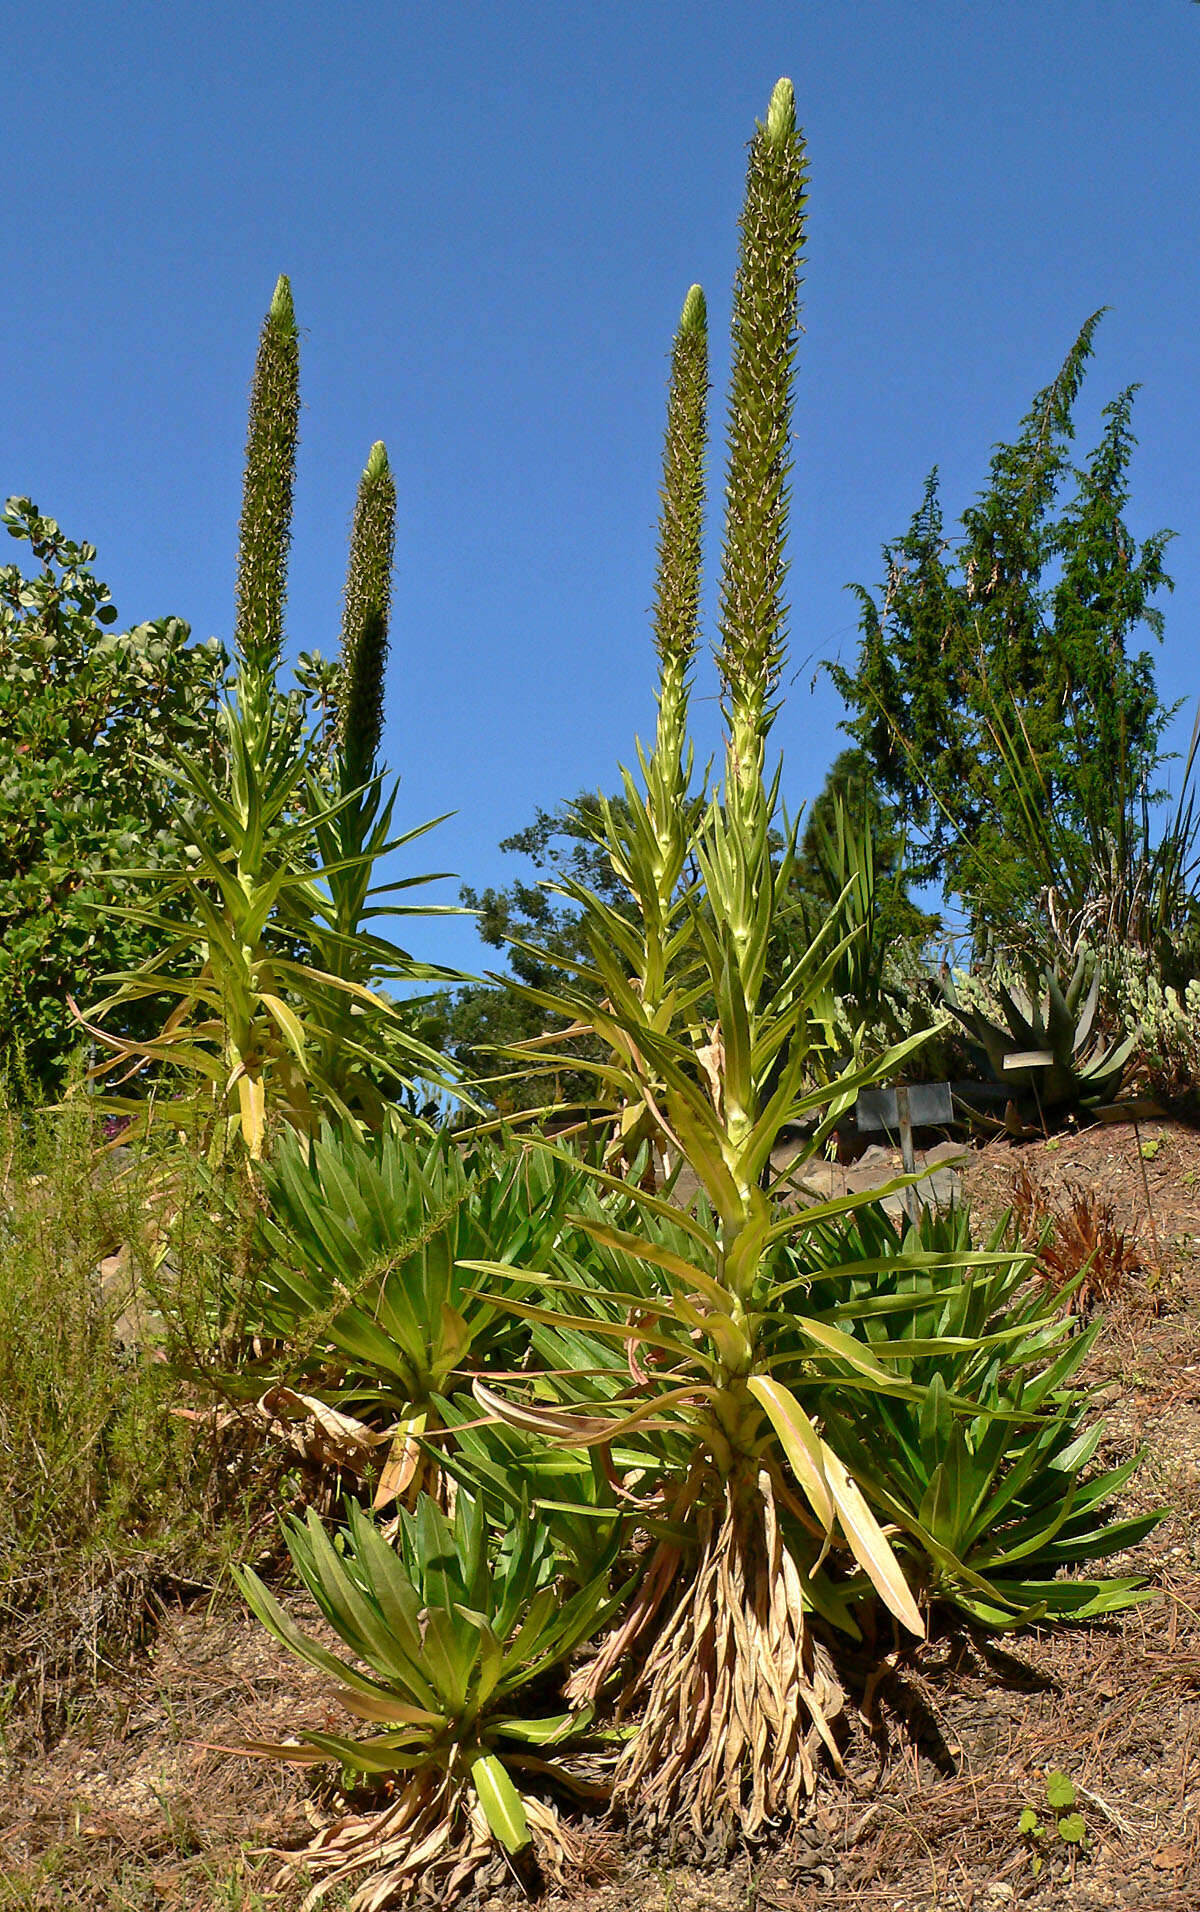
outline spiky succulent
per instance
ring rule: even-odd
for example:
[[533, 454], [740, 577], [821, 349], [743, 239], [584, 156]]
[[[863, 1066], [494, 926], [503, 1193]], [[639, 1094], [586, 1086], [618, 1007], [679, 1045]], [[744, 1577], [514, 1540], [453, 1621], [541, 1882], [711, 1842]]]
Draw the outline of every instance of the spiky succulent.
[[260, 1226], [265, 1259], [250, 1307], [251, 1331], [286, 1351], [287, 1367], [340, 1407], [383, 1406], [395, 1420], [387, 1489], [398, 1493], [436, 1470], [436, 1456], [420, 1448], [421, 1439], [439, 1422], [459, 1368], [512, 1365], [524, 1352], [511, 1320], [463, 1264], [483, 1256], [546, 1272], [563, 1214], [580, 1178], [542, 1152], [498, 1149], [481, 1140], [468, 1150], [445, 1134], [428, 1142], [392, 1118], [374, 1138], [347, 1124], [326, 1127], [310, 1142], [280, 1134], [262, 1180], [268, 1211]]
[[394, 1549], [365, 1515], [352, 1505], [347, 1530], [335, 1545], [314, 1513], [284, 1528], [292, 1561], [326, 1623], [355, 1657], [346, 1661], [303, 1631], [250, 1569], [234, 1572], [256, 1616], [290, 1653], [336, 1679], [333, 1699], [377, 1730], [362, 1740], [313, 1729], [296, 1742], [252, 1747], [299, 1763], [335, 1759], [347, 1770], [390, 1780], [389, 1802], [382, 1813], [346, 1816], [306, 1854], [310, 1866], [327, 1874], [324, 1889], [359, 1883], [350, 1905], [363, 1910], [399, 1903], [448, 1904], [499, 1850], [517, 1856], [533, 1844], [544, 1869], [561, 1877], [563, 1862], [575, 1854], [571, 1836], [524, 1776], [569, 1778], [562, 1751], [591, 1721], [585, 1708], [543, 1716], [545, 1677], [594, 1633], [609, 1610], [610, 1556], [585, 1587], [564, 1588], [546, 1527], [521, 1514], [498, 1546], [489, 1534], [478, 1504], [462, 1492], [450, 1518], [424, 1497], [413, 1514], [402, 1510]]
[[[987, 1629], [1008, 1629], [1044, 1618], [1086, 1621], [1151, 1598], [1142, 1575], [1080, 1577], [1060, 1571], [1118, 1554], [1142, 1540], [1163, 1519], [1162, 1509], [1120, 1518], [1118, 1498], [1139, 1464], [1136, 1455], [1109, 1469], [1093, 1464], [1106, 1432], [1082, 1376], [1102, 1323], [1077, 1334], [1061, 1308], [1061, 1291], [1029, 1280], [1031, 1256], [1012, 1248], [1007, 1215], [974, 1252], [969, 1212], [922, 1209], [917, 1225], [905, 1228], [874, 1207], [836, 1218], [811, 1232], [803, 1265], [811, 1299], [842, 1319], [861, 1318], [872, 1342], [889, 1348], [894, 1372], [912, 1392], [873, 1396], [834, 1386], [823, 1395], [822, 1416], [831, 1438], [856, 1471], [880, 1517], [895, 1524], [906, 1570], [926, 1601], [952, 1604]], [[905, 1262], [918, 1253], [926, 1258], [919, 1272]], [[873, 1272], [844, 1275], [855, 1264]], [[968, 1400], [974, 1413], [954, 1408]]]
[[983, 1049], [996, 1079], [1015, 1090], [1032, 1092], [1043, 1110], [1056, 1111], [1111, 1102], [1119, 1092], [1128, 1063], [1137, 1045], [1136, 1033], [1114, 1043], [1097, 1026], [1100, 986], [1098, 969], [1088, 987], [1089, 955], [1082, 953], [1070, 978], [1065, 981], [1056, 966], [1027, 978], [1024, 986], [995, 975], [987, 985], [998, 1007], [1000, 1016], [982, 1002], [964, 1000], [950, 978], [942, 983], [946, 1006], [979, 1048]]

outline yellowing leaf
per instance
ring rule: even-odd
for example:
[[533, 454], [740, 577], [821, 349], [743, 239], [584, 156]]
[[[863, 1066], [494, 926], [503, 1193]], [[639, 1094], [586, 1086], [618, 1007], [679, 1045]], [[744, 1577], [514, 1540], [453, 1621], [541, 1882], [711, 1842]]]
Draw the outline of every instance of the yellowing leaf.
[[421, 1455], [421, 1437], [424, 1433], [427, 1420], [427, 1411], [422, 1411], [402, 1420], [393, 1431], [392, 1443], [379, 1480], [373, 1502], [375, 1510], [381, 1509], [406, 1491], [413, 1479]]
[[748, 1390], [768, 1415], [796, 1477], [827, 1534], [833, 1529], [834, 1507], [824, 1463], [826, 1450], [806, 1412], [791, 1391], [768, 1376], [752, 1376], [747, 1383]]
[[518, 1852], [529, 1842], [530, 1834], [523, 1803], [512, 1781], [498, 1757], [493, 1754], [479, 1754], [471, 1762], [472, 1780], [490, 1830], [511, 1854]]
[[278, 1025], [302, 1068], [306, 1060], [306, 1046], [303, 1028], [294, 1011], [279, 996], [262, 991], [260, 1001]]
[[608, 1438], [613, 1430], [613, 1421], [591, 1416], [575, 1415], [564, 1410], [547, 1407], [534, 1407], [512, 1402], [489, 1388], [478, 1377], [471, 1385], [475, 1398], [487, 1413], [503, 1423], [524, 1431], [567, 1442], [586, 1443], [589, 1437]]
[[883, 1601], [898, 1620], [919, 1638], [925, 1638], [925, 1625], [892, 1549], [856, 1482], [852, 1480], [840, 1459], [826, 1443], [822, 1442], [824, 1473], [837, 1508], [839, 1523], [853, 1554], [868, 1575]]
[[265, 1085], [262, 1079], [243, 1074], [238, 1078], [237, 1086], [242, 1136], [251, 1158], [256, 1160], [261, 1158], [265, 1134]]

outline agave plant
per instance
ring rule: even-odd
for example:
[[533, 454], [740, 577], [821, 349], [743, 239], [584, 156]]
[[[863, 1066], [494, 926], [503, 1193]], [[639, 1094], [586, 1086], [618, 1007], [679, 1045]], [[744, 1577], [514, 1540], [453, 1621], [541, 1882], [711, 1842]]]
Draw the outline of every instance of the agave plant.
[[574, 1840], [542, 1795], [553, 1781], [594, 1797], [603, 1787], [571, 1770], [570, 1752], [591, 1724], [589, 1711], [569, 1708], [548, 1715], [526, 1698], [602, 1624], [610, 1605], [611, 1556], [585, 1585], [564, 1591], [552, 1542], [544, 1526], [522, 1515], [495, 1546], [478, 1504], [463, 1492], [449, 1518], [427, 1497], [401, 1515], [395, 1549], [361, 1510], [351, 1506], [347, 1530], [333, 1540], [314, 1513], [285, 1527], [291, 1559], [323, 1618], [354, 1657], [347, 1661], [302, 1630], [250, 1568], [235, 1570], [239, 1585], [258, 1619], [289, 1652], [335, 1679], [332, 1698], [350, 1714], [381, 1729], [365, 1739], [306, 1729], [296, 1741], [254, 1744], [250, 1750], [302, 1763], [336, 1760], [347, 1773], [388, 1782], [388, 1804], [380, 1813], [346, 1813], [320, 1834], [305, 1859], [324, 1878], [322, 1892], [357, 1880], [349, 1908], [376, 1908], [395, 1901], [449, 1903], [496, 1855], [535, 1855], [544, 1872], [558, 1878], [577, 1852]]
[[[1114, 1469], [1092, 1470], [1104, 1429], [1093, 1413], [1091, 1393], [1077, 1382], [1102, 1323], [1079, 1333], [1061, 1311], [1062, 1294], [1028, 1282], [1034, 1257], [1012, 1248], [1007, 1217], [997, 1224], [980, 1255], [972, 1255], [969, 1214], [924, 1212], [905, 1237], [880, 1209], [819, 1226], [809, 1254], [809, 1306], [824, 1301], [834, 1321], [861, 1324], [868, 1343], [913, 1390], [869, 1397], [841, 1387], [823, 1388], [817, 1407], [828, 1437], [856, 1472], [881, 1518], [895, 1523], [908, 1537], [899, 1547], [911, 1582], [927, 1600], [952, 1604], [989, 1629], [1011, 1628], [1046, 1617], [1081, 1622], [1148, 1599], [1142, 1576], [1093, 1579], [1062, 1571], [1135, 1545], [1160, 1521], [1161, 1511], [1116, 1519], [1112, 1506], [1139, 1464], [1136, 1455]], [[812, 1278], [812, 1259], [824, 1260], [830, 1273]]]
[[413, 1492], [437, 1465], [424, 1441], [442, 1424], [443, 1401], [460, 1370], [515, 1365], [524, 1349], [510, 1312], [477, 1290], [478, 1277], [462, 1266], [486, 1258], [507, 1269], [521, 1268], [520, 1293], [534, 1285], [549, 1265], [563, 1215], [580, 1176], [541, 1152], [497, 1147], [482, 1139], [466, 1150], [446, 1135], [425, 1141], [392, 1118], [376, 1137], [364, 1136], [356, 1125], [326, 1126], [311, 1143], [283, 1133], [262, 1173], [267, 1206], [260, 1230], [266, 1253], [250, 1326], [283, 1346], [288, 1370], [341, 1409], [371, 1407], [396, 1417], [391, 1455], [381, 1485], [381, 1499]]
[[1068, 981], [1054, 966], [1029, 979], [1025, 988], [998, 977], [988, 979], [1004, 1017], [1003, 1024], [981, 1004], [963, 1001], [950, 978], [942, 984], [947, 1008], [986, 1055], [996, 1079], [1014, 1089], [1032, 1091], [1044, 1112], [1092, 1106], [1114, 1100], [1138, 1042], [1135, 1034], [1111, 1043], [1096, 1025], [1101, 985], [1098, 966], [1088, 987], [1089, 955], [1082, 952]]

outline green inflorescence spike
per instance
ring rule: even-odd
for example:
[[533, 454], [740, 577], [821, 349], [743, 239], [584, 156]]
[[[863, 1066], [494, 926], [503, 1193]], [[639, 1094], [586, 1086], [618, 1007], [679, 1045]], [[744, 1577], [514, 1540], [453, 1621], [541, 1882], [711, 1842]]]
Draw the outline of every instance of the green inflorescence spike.
[[252, 384], [237, 568], [235, 640], [248, 690], [272, 673], [282, 646], [299, 410], [299, 365], [298, 332], [289, 280], [280, 275], [261, 333]]
[[360, 786], [373, 775], [382, 734], [384, 689], [397, 494], [383, 442], [373, 444], [360, 481], [352, 525], [341, 640], [342, 683], [340, 696], [339, 742], [344, 785], [347, 790]]
[[757, 777], [784, 655], [786, 538], [791, 450], [792, 386], [797, 339], [806, 178], [803, 138], [796, 127], [793, 88], [785, 78], [773, 89], [765, 126], [760, 124], [751, 143], [745, 202], [741, 218], [741, 249], [734, 295], [725, 532], [720, 599], [720, 666], [730, 737], [731, 766], [737, 779]]

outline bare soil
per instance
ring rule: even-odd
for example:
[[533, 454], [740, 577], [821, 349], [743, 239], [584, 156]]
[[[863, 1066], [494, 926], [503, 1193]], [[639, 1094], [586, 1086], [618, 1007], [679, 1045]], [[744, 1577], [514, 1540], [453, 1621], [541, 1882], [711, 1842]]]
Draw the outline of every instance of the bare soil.
[[[548, 1894], [543, 1912], [698, 1912], [707, 1907], [778, 1912], [997, 1912], [1014, 1905], [1194, 1912], [1200, 1907], [1200, 1133], [1159, 1122], [1099, 1128], [1018, 1147], [1000, 1141], [972, 1152], [962, 1178], [976, 1208], [997, 1212], [1022, 1165], [1054, 1196], [1075, 1183], [1106, 1199], [1144, 1264], [1115, 1294], [1091, 1362], [1111, 1460], [1142, 1449], [1146, 1457], [1125, 1498], [1128, 1510], [1169, 1503], [1173, 1511], [1121, 1567], [1150, 1574], [1155, 1600], [1099, 1626], [987, 1638], [953, 1630], [895, 1658], [867, 1725], [855, 1727], [845, 1782], [824, 1784], [807, 1823], [783, 1846], [702, 1870], [671, 1863], [670, 1855], [627, 1850], [603, 1833], [594, 1841], [598, 1876], [572, 1895]], [[125, 1912], [296, 1912], [305, 1891], [302, 1873], [279, 1879], [281, 1851], [303, 1847], [322, 1808], [310, 1776], [220, 1749], [335, 1722], [319, 1677], [286, 1657], [226, 1589], [163, 1591], [146, 1643], [98, 1657], [90, 1680], [72, 1683], [64, 1709], [9, 1719], [0, 1760], [0, 1907]], [[1070, 1776], [1087, 1829], [1086, 1853], [1047, 1839], [1039, 1877], [1017, 1825], [1025, 1805], [1044, 1813], [1047, 1770]], [[512, 1908], [521, 1895], [501, 1881], [475, 1907]]]

